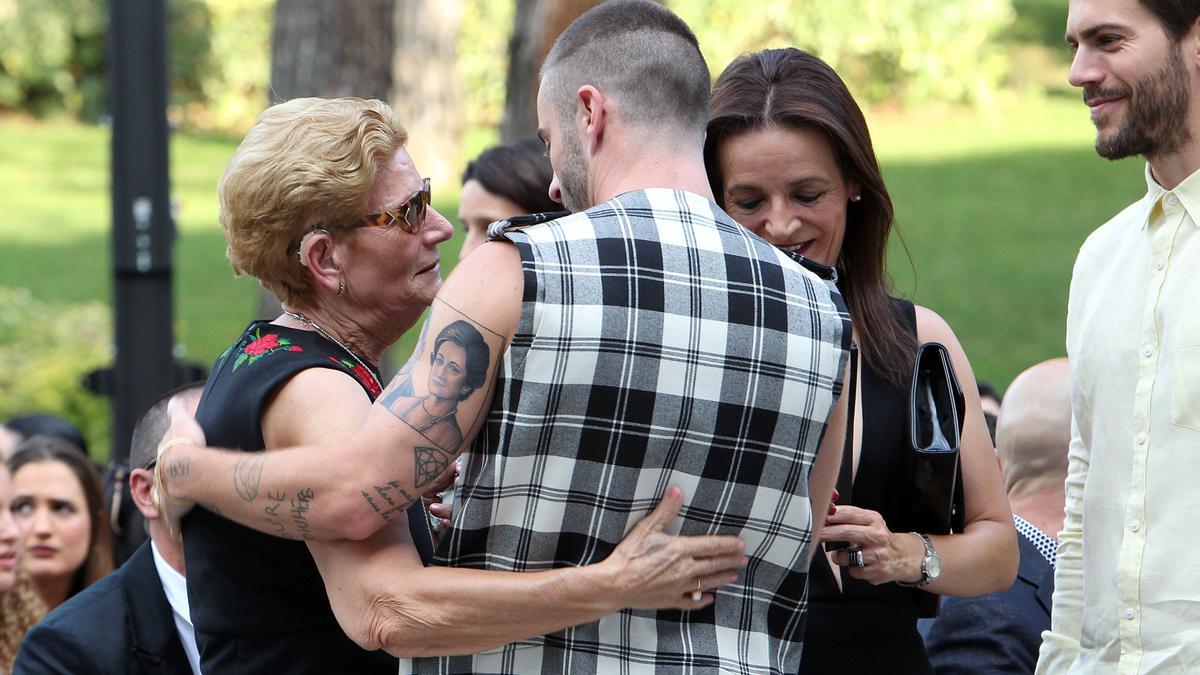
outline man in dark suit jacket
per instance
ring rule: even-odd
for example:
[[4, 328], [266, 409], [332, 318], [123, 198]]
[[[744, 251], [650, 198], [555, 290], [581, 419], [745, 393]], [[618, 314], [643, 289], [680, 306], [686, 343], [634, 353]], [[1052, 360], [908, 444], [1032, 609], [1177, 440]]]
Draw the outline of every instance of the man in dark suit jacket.
[[172, 617], [172, 611], [162, 588], [148, 541], [119, 569], [58, 607], [32, 629], [23, 639], [14, 668], [14, 675], [41, 673], [134, 673], [191, 675], [191, 671]]
[[[151, 499], [154, 476], [151, 462], [155, 457], [157, 443], [167, 426], [166, 405], [172, 391], [150, 407], [135, 426], [131, 451], [130, 485], [133, 502], [145, 518], [150, 538], [120, 568], [59, 606], [34, 627], [22, 641], [13, 669], [13, 675], [104, 673], [122, 674], [189, 675], [200, 672], [186, 602], [182, 543], [166, 527]], [[201, 389], [190, 388], [184, 393], [197, 403]]]
[[1007, 489], [1017, 527], [1020, 561], [1017, 579], [1009, 590], [973, 598], [943, 597], [939, 616], [934, 620], [921, 622], [920, 629], [936, 673], [1034, 673], [1043, 632], [1050, 627], [1056, 536], [1063, 523], [1064, 494], [1071, 419], [1067, 359], [1054, 359], [1025, 370], [1010, 386], [1001, 408], [996, 435], [998, 457], [1005, 471]]

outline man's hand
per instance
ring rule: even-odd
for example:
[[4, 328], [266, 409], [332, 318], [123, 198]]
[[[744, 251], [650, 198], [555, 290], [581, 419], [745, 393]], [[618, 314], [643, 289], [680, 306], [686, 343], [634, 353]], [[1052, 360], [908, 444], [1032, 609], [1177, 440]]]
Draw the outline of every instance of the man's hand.
[[190, 412], [180, 395], [176, 395], [168, 402], [168, 412], [170, 419], [170, 425], [159, 443], [154, 473], [155, 483], [152, 498], [159, 512], [172, 535], [178, 537], [181, 531], [180, 524], [181, 518], [190, 511], [194, 504], [190, 501], [174, 499], [169, 493], [169, 483], [171, 479], [187, 474], [190, 470], [190, 463], [187, 459], [174, 460], [170, 459], [170, 449], [176, 445], [185, 444], [204, 447], [206, 443], [205, 434]]
[[748, 562], [743, 553], [745, 544], [733, 536], [674, 536], [663, 533], [665, 526], [678, 515], [682, 502], [682, 490], [672, 486], [654, 510], [635, 525], [609, 557], [598, 565], [609, 567], [620, 591], [621, 606], [642, 609], [698, 609], [714, 602], [714, 594], [703, 592], [738, 579], [738, 570]]

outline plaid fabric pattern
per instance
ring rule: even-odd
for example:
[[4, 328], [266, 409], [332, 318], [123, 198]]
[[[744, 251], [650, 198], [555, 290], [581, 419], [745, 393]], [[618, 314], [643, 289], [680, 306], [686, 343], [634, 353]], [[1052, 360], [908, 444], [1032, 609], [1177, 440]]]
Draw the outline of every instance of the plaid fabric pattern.
[[502, 234], [519, 247], [525, 278], [523, 308], [516, 336], [503, 361], [499, 384], [486, 427], [464, 460], [464, 479], [456, 497], [453, 523], [435, 560], [442, 565], [525, 572], [602, 561], [671, 485], [679, 485], [686, 496], [677, 531], [687, 534], [735, 534], [745, 541], [750, 562], [738, 582], [720, 589], [713, 605], [695, 612], [625, 610], [595, 622], [472, 656], [402, 661], [401, 672], [607, 673], [634, 672], [796, 673], [801, 653], [812, 518], [806, 482], [832, 403], [839, 390], [850, 333], [848, 316], [834, 287], [740, 226], [708, 200], [682, 191], [656, 189], [627, 193], [582, 213]]

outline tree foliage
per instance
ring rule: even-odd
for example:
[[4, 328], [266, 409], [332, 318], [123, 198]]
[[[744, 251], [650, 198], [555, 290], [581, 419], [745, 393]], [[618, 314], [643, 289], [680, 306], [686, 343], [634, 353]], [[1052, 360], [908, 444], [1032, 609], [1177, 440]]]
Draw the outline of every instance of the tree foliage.
[[838, 71], [861, 101], [911, 103], [933, 100], [973, 103], [988, 102], [1003, 80], [1007, 63], [1003, 49], [994, 38], [1015, 18], [1011, 0], [769, 0], [754, 5], [735, 0], [671, 0], [667, 3], [694, 28], [714, 76], [740, 54], [771, 47], [795, 46], [818, 55]]
[[[273, 0], [167, 0], [170, 77], [170, 116], [174, 122], [206, 129], [241, 129], [264, 107], [268, 73], [269, 45]], [[36, 115], [64, 112], [90, 120], [98, 119], [107, 111], [106, 62], [107, 3], [94, 0], [0, 0], [0, 110], [19, 110]]]
[[85, 390], [81, 383], [83, 376], [93, 369], [107, 365], [111, 359], [108, 336], [112, 334], [108, 308], [98, 301], [82, 305], [54, 306], [34, 300], [28, 290], [0, 287], [0, 420], [35, 412], [53, 413], [72, 421], [81, 429], [91, 446], [99, 449], [99, 457], [110, 444], [109, 432], [110, 426], [108, 401]]

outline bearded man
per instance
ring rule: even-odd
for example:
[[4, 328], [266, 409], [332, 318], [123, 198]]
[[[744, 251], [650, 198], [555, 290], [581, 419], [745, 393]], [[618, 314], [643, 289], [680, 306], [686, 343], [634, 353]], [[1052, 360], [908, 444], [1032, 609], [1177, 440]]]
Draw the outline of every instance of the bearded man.
[[1147, 194], [1093, 233], [1082, 247], [1073, 272], [1067, 324], [1067, 348], [1070, 362], [1073, 420], [1065, 494], [1065, 519], [1058, 550], [1051, 630], [1044, 633], [1037, 673], [1186, 672], [1200, 671], [1200, 574], [1196, 573], [1193, 531], [1200, 495], [1195, 486], [1200, 446], [1200, 193], [1200, 5], [1195, 0], [1071, 0], [1066, 39], [1076, 50], [1068, 79], [1081, 89], [1097, 129], [1096, 152], [1111, 160], [1139, 154], [1146, 159]]

